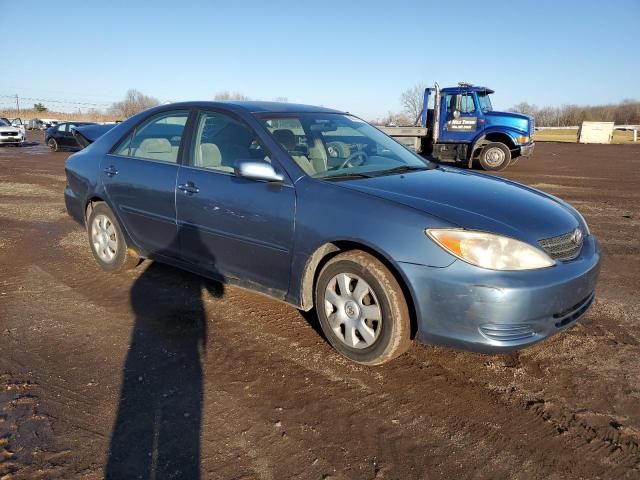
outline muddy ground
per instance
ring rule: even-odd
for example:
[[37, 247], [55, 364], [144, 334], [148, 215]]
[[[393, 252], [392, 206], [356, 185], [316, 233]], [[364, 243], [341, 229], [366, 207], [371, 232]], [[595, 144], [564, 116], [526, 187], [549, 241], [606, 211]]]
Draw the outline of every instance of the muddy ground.
[[66, 216], [62, 197], [65, 153], [49, 153], [39, 135], [31, 135], [33, 143], [25, 148], [0, 147], [0, 479], [194, 478], [231, 479], [267, 479], [640, 478], [640, 146], [538, 144], [535, 154], [502, 175], [545, 190], [572, 202], [584, 215], [605, 252], [596, 305], [575, 328], [513, 356], [488, 356], [418, 345], [391, 364], [368, 369], [345, 361], [319, 335], [311, 316], [261, 296], [148, 262], [129, 274], [115, 275], [101, 272], [90, 255], [84, 231]]

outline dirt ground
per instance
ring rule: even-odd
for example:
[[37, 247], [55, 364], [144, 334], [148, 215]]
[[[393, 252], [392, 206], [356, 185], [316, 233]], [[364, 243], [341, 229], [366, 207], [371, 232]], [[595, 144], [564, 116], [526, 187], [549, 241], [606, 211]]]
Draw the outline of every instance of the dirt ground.
[[572, 202], [584, 215], [605, 253], [596, 305], [575, 328], [512, 356], [488, 356], [420, 345], [387, 366], [367, 368], [349, 363], [336, 354], [318, 333], [312, 316], [261, 296], [150, 262], [119, 276], [100, 271], [91, 256], [84, 231], [67, 217], [62, 197], [66, 153], [49, 153], [37, 133], [29, 147], [0, 147], [0, 479], [196, 478], [227, 479], [387, 479], [490, 478], [495, 479], [640, 478], [640, 145], [538, 144], [535, 154], [502, 175], [544, 190]]

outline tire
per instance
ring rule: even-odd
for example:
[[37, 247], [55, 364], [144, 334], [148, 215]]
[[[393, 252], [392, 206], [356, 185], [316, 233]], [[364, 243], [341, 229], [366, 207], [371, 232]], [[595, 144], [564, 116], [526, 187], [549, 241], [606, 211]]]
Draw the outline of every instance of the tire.
[[60, 148], [56, 140], [52, 138], [50, 138], [47, 142], [47, 144], [52, 151], [56, 152], [60, 151]]
[[522, 157], [520, 156], [514, 158], [512, 157], [510, 161], [509, 166], [513, 166], [517, 164]]
[[485, 171], [501, 171], [505, 169], [509, 166], [511, 159], [511, 152], [507, 145], [499, 142], [493, 142], [484, 146], [480, 154], [479, 159], [480, 164]]
[[140, 263], [140, 260], [133, 250], [128, 248], [121, 228], [111, 209], [104, 203], [96, 203], [87, 220], [87, 231], [90, 248], [95, 259], [99, 266], [105, 271], [114, 272], [122, 271], [132, 269]]
[[[329, 343], [340, 353], [351, 361], [370, 366], [383, 364], [397, 357], [407, 351], [411, 345], [411, 325], [409, 311], [402, 289], [393, 275], [378, 259], [363, 251], [355, 250], [339, 254], [331, 259], [321, 270], [315, 287], [315, 306], [320, 325]], [[344, 285], [348, 293], [343, 293], [339, 285]]]

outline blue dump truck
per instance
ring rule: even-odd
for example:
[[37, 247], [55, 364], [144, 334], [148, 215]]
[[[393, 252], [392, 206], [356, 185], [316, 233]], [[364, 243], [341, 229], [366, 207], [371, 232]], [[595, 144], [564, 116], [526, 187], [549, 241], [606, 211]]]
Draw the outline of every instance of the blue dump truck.
[[530, 116], [515, 113], [494, 111], [489, 96], [495, 92], [488, 88], [460, 82], [457, 87], [439, 88], [436, 83], [434, 87], [425, 89], [422, 112], [416, 120], [417, 126], [402, 127], [394, 126], [377, 127], [384, 132], [423, 155], [432, 157], [439, 161], [451, 161], [465, 163], [471, 168], [475, 160], [486, 170], [500, 171], [517, 162], [520, 157], [531, 155], [535, 146], [532, 138], [534, 131], [534, 120]]

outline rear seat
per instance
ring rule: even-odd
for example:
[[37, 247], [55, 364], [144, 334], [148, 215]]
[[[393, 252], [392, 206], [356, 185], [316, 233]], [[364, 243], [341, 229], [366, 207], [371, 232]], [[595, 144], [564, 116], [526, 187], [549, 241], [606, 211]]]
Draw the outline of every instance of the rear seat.
[[132, 147], [130, 155], [138, 157], [172, 162], [176, 162], [179, 148], [178, 146], [172, 146], [168, 139], [162, 138], [147, 138], [143, 140], [138, 148], [134, 148]]

